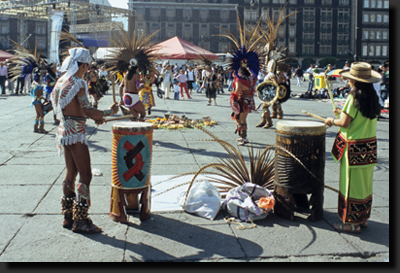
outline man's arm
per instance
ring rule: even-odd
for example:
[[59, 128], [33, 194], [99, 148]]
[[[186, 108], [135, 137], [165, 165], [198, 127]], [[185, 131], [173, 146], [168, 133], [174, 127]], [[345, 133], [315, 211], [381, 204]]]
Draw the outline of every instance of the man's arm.
[[[85, 88], [81, 88], [77, 95], [77, 98], [80, 105], [85, 115], [94, 120], [103, 120], [104, 117], [112, 115], [115, 112], [118, 111], [117, 105], [116, 104], [111, 107], [107, 110], [99, 110], [91, 106], [86, 95]], [[115, 107], [116, 107], [116, 111], [115, 111]]]

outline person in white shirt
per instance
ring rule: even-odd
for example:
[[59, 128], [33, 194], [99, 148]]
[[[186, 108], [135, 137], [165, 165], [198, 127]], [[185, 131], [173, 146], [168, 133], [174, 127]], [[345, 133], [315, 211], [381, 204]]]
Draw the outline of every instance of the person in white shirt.
[[180, 83], [179, 83], [181, 94], [181, 99], [184, 99], [183, 91], [184, 89], [189, 100], [191, 97], [188, 92], [187, 85], [187, 77], [185, 73], [184, 74], [184, 70], [180, 70], [180, 72], [175, 78], [179, 80]]
[[190, 95], [192, 95], [193, 88], [193, 84], [195, 81], [196, 80], [195, 71], [193, 70], [191, 65], [189, 65], [187, 71], [186, 70], [187, 80], [187, 87]]
[[309, 83], [307, 91], [311, 92], [313, 91], [314, 83], [314, 66], [312, 63], [309, 68], [305, 72], [309, 74]]
[[162, 85], [164, 92], [165, 90], [165, 95], [164, 99], [170, 99], [169, 96], [171, 80], [172, 78], [170, 66], [169, 64], [166, 64], [162, 70], [161, 69], [161, 74], [160, 74], [163, 79]]
[[179, 100], [179, 96], [180, 90], [179, 81], [176, 79], [173, 80], [174, 88], [174, 100]]
[[347, 60], [345, 63], [345, 67], [344, 65], [343, 70], [350, 70], [350, 64]]

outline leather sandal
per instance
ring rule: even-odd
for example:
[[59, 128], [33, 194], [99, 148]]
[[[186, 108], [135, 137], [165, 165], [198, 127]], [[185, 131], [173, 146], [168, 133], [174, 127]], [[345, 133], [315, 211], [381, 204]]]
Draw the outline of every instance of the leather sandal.
[[360, 225], [356, 224], [351, 224], [335, 223], [334, 226], [335, 230], [342, 232], [355, 233], [359, 234], [361, 231]]

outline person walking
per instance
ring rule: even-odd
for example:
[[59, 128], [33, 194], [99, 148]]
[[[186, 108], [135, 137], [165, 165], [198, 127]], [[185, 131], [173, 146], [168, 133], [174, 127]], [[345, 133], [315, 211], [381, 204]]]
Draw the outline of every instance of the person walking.
[[343, 232], [360, 233], [362, 228], [367, 228], [367, 221], [370, 217], [372, 209], [373, 179], [374, 168], [377, 164], [377, 143], [376, 134], [377, 116], [379, 116], [381, 109], [373, 83], [381, 81], [381, 77], [377, 72], [372, 70], [370, 64], [363, 62], [354, 62], [349, 70], [339, 72], [342, 77], [349, 79], [351, 89], [344, 106], [342, 110], [338, 109], [334, 110], [335, 115], [340, 113], [340, 119], [336, 119], [329, 117], [325, 119], [324, 123], [329, 126], [339, 126], [339, 131], [334, 142], [331, 153], [335, 162], [340, 162], [338, 213], [341, 223], [334, 223], [334, 228], [338, 231]]
[[187, 77], [184, 71], [184, 70], [181, 69], [180, 72], [175, 78], [179, 80], [180, 84], [181, 99], [184, 99], [183, 91], [184, 89], [187, 96], [189, 100], [191, 97], [188, 92], [187, 85]]
[[303, 71], [300, 66], [299, 64], [298, 66], [294, 73], [296, 77], [297, 81], [297, 86], [300, 87], [301, 87], [301, 82], [303, 75]]
[[170, 65], [166, 63], [161, 71], [161, 74], [160, 74], [163, 79], [162, 84], [163, 90], [165, 91], [165, 95], [164, 99], [170, 99], [169, 97], [169, 93], [171, 89], [171, 80], [172, 78]]
[[208, 99], [207, 107], [211, 105], [211, 99], [214, 99], [214, 105], [217, 105], [216, 100], [216, 96], [217, 90], [216, 90], [214, 82], [217, 80], [217, 77], [209, 65], [206, 65], [205, 70], [206, 72], [204, 77], [203, 80], [202, 88], [205, 88], [206, 90], [206, 96]]
[[193, 87], [194, 82], [195, 84], [196, 77], [195, 72], [192, 67], [193, 66], [189, 65], [188, 68], [185, 73], [187, 77], [187, 88], [189, 92], [190, 96], [192, 95]]
[[309, 79], [309, 83], [307, 91], [311, 93], [313, 91], [314, 83], [314, 64], [311, 64], [309, 68], [306, 71], [307, 75], [308, 73]]
[[5, 83], [8, 77], [8, 71], [7, 67], [4, 62], [0, 62], [0, 82], [1, 94], [6, 94], [5, 87]]

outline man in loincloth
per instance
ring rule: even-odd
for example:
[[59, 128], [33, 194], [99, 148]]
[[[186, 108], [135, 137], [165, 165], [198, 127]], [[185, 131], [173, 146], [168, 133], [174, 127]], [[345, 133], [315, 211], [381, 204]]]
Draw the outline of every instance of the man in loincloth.
[[[61, 198], [62, 212], [64, 215], [63, 228], [72, 228], [72, 231], [80, 233], [93, 233], [102, 232], [102, 229], [93, 224], [92, 220], [88, 216], [88, 210], [91, 203], [90, 192], [89, 188], [92, 177], [90, 158], [88, 146], [85, 134], [85, 125], [87, 117], [92, 118], [97, 124], [101, 124], [105, 121], [104, 117], [109, 116], [118, 112], [118, 104], [112, 104], [109, 109], [103, 111], [95, 109], [89, 102], [88, 97], [88, 85], [82, 78], [87, 71], [92, 59], [89, 50], [82, 48], [71, 48], [69, 51], [70, 56], [66, 58], [62, 65], [61, 71], [67, 71], [57, 82], [51, 95], [51, 99], [57, 118], [60, 122], [56, 134], [56, 140], [60, 156], [63, 147], [66, 166], [66, 174], [63, 183], [63, 192], [64, 196]], [[79, 182], [75, 188], [75, 181], [79, 172]]]

